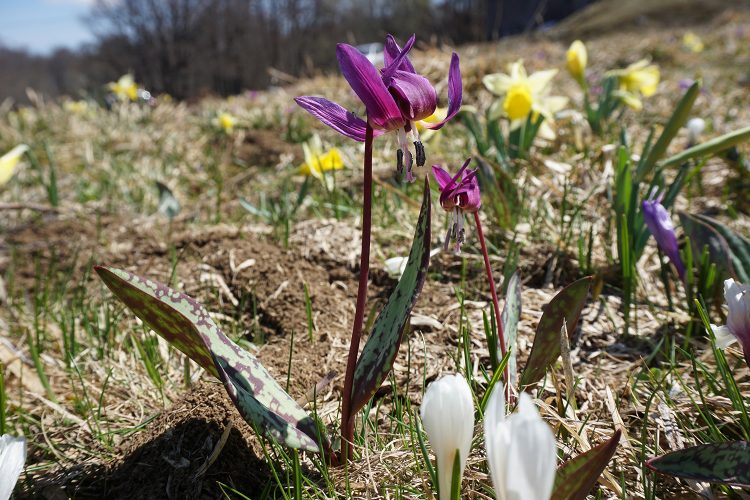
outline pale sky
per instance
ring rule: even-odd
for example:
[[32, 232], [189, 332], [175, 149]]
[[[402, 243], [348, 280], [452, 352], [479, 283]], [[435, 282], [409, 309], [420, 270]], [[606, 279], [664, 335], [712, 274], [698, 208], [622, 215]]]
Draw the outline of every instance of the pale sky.
[[0, 0], [0, 44], [14, 48], [25, 48], [36, 54], [47, 54], [57, 47], [76, 48], [85, 42], [92, 41], [93, 37], [81, 19], [89, 11], [95, 0]]

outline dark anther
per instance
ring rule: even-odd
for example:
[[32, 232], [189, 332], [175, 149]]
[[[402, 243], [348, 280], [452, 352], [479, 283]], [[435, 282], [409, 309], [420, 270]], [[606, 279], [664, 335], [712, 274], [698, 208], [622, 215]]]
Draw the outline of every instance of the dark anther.
[[416, 162], [417, 166], [421, 167], [425, 165], [426, 159], [425, 149], [421, 141], [415, 141], [414, 144], [416, 152]]
[[397, 170], [399, 173], [403, 172], [403, 166], [404, 168], [403, 161], [403, 150], [398, 148], [397, 153]]

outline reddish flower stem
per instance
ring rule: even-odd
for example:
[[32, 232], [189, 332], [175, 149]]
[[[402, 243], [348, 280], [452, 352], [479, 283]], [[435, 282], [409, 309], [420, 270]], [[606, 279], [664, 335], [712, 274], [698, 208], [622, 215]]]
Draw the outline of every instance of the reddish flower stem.
[[368, 122], [366, 130], [364, 161], [364, 173], [361, 252], [359, 280], [356, 306], [346, 370], [342, 403], [341, 444], [341, 462], [345, 464], [352, 456], [352, 446], [354, 435], [354, 417], [351, 413], [351, 400], [353, 389], [353, 380], [362, 332], [369, 277], [369, 262], [371, 231], [372, 179], [372, 164], [373, 130]]
[[[484, 236], [481, 225], [478, 211], [473, 213], [484, 261], [485, 269], [491, 293], [496, 323], [498, 342], [500, 345], [502, 356], [504, 357], [506, 353], [506, 349], [503, 328], [496, 289], [492, 273], [491, 266]], [[508, 382], [507, 364], [503, 374], [506, 385]]]

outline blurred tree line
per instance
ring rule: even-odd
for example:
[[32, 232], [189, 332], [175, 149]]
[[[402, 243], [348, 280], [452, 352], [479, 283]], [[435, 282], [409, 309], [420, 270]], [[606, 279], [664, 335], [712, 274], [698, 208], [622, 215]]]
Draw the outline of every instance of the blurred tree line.
[[420, 42], [457, 44], [491, 38], [528, 29], [543, 19], [544, 11], [557, 4], [569, 6], [567, 10], [588, 0], [218, 0], [98, 0], [86, 20], [96, 37], [96, 43], [83, 47], [80, 51], [58, 50], [48, 57], [34, 56], [22, 51], [0, 47], [0, 96], [22, 100], [27, 86], [48, 95], [95, 93], [101, 91], [101, 85], [131, 71], [138, 81], [154, 93], [168, 93], [181, 100], [211, 93], [224, 95], [235, 94], [247, 89], [261, 89], [289, 78], [307, 76], [336, 67], [334, 47], [340, 41], [356, 44], [382, 41], [386, 33], [392, 33], [402, 41], [412, 33], [418, 33]]

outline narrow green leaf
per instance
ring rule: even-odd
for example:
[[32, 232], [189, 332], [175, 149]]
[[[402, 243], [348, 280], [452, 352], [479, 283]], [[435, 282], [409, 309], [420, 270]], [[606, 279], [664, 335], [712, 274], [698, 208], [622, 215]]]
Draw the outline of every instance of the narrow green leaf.
[[649, 459], [645, 464], [651, 469], [666, 475], [685, 479], [750, 487], [750, 444], [744, 441], [720, 443], [700, 445], [675, 451], [661, 456]]
[[560, 354], [560, 333], [564, 319], [568, 327], [569, 335], [573, 334], [581, 311], [584, 305], [593, 277], [585, 277], [575, 282], [562, 290], [547, 304], [543, 308], [543, 314], [538, 325], [532, 349], [525, 368], [521, 377], [520, 386], [525, 386], [539, 381], [544, 375], [548, 367], [553, 364]]
[[669, 145], [679, 131], [685, 124], [689, 117], [695, 101], [699, 94], [701, 86], [700, 82], [696, 81], [690, 87], [684, 94], [655, 144], [651, 147], [645, 160], [640, 164], [635, 178], [640, 181], [652, 170], [656, 163], [665, 153]]
[[317, 439], [318, 433], [313, 420], [281, 387], [255, 357], [241, 348], [224, 334], [213, 321], [204, 307], [193, 299], [160, 283], [117, 269], [105, 266], [95, 266], [96, 271], [110, 290], [148, 326], [222, 382], [230, 397], [244, 418], [272, 437], [292, 448], [300, 448], [311, 451], [318, 451]]
[[744, 283], [750, 282], [750, 241], [736, 233], [726, 226], [715, 219], [702, 215], [680, 212], [679, 216], [683, 229], [694, 245], [693, 254], [700, 254], [704, 246], [708, 246], [710, 260], [727, 275], [735, 278]]
[[404, 328], [424, 283], [429, 263], [431, 234], [431, 201], [429, 183], [425, 178], [423, 201], [406, 267], [396, 287], [390, 296], [385, 306], [376, 319], [356, 366], [355, 370], [352, 393], [352, 415], [361, 409], [375, 393], [390, 372], [403, 336]]
[[503, 331], [505, 338], [506, 352], [510, 352], [510, 357], [508, 361], [508, 370], [511, 384], [515, 385], [517, 374], [517, 345], [518, 324], [522, 309], [521, 285], [519, 272], [515, 271], [509, 280], [506, 290], [505, 304], [501, 316], [501, 320], [503, 327]]
[[745, 141], [750, 140], [750, 127], [746, 127], [741, 129], [728, 133], [687, 149], [677, 154], [660, 161], [657, 165], [665, 167], [677, 164], [681, 164], [691, 159], [712, 155], [730, 148]]
[[557, 471], [551, 500], [581, 500], [585, 499], [594, 486], [597, 480], [604, 471], [615, 452], [620, 439], [621, 431], [617, 430], [612, 437], [561, 465]]

